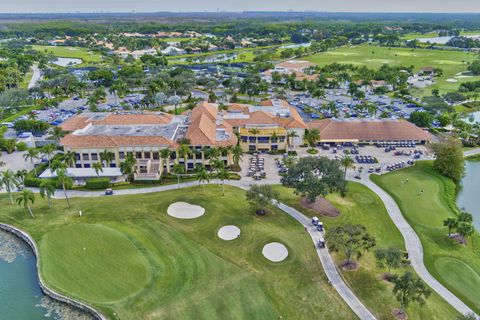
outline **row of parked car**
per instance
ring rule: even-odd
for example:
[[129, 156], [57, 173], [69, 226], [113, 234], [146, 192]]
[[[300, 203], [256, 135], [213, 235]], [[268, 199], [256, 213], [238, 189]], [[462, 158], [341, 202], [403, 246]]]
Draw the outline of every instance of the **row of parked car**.
[[389, 171], [393, 171], [404, 168], [408, 165], [412, 165], [414, 164], [414, 160], [411, 159], [407, 161], [402, 161], [391, 165], [387, 165], [386, 170]]
[[377, 158], [372, 156], [366, 155], [367, 156], [357, 155], [355, 158], [355, 159], [358, 163], [365, 164], [371, 164], [378, 163], [378, 162]]

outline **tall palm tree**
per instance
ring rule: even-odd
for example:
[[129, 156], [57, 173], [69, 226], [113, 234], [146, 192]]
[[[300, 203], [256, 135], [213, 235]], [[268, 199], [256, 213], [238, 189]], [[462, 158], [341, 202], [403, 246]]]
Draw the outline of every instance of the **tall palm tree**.
[[354, 160], [350, 156], [346, 155], [340, 159], [340, 164], [344, 169], [344, 176], [346, 179], [347, 170], [353, 168], [354, 168]]
[[177, 188], [180, 188], [180, 175], [186, 173], [185, 168], [183, 165], [177, 163], [173, 165], [173, 173], [177, 175]]
[[67, 174], [67, 172], [66, 168], [62, 167], [61, 167], [56, 170], [56, 174], [58, 181], [61, 185], [67, 202], [70, 209], [71, 205], [67, 194], [67, 188], [71, 187], [73, 184], [72, 178]]
[[39, 152], [37, 149], [33, 148], [29, 148], [25, 151], [27, 152], [23, 154], [23, 157], [25, 161], [30, 161], [31, 165], [32, 164], [34, 172], [35, 172], [35, 176], [37, 176], [37, 172], [35, 166], [33, 162], [39, 158]]
[[76, 163], [76, 153], [71, 151], [67, 151], [62, 157], [65, 164], [69, 167], [75, 167]]
[[311, 130], [306, 130], [305, 135], [305, 139], [311, 148], [314, 148], [319, 140], [320, 140], [320, 134], [318, 129], [309, 129]]
[[257, 136], [260, 132], [261, 131], [257, 128], [251, 128], [249, 131], [249, 133], [255, 136], [255, 150], [259, 149], [258, 148], [258, 140]]
[[41, 153], [47, 158], [49, 165], [51, 160], [51, 159], [54, 153], [55, 153], [56, 147], [54, 144], [45, 144], [41, 149]]
[[35, 201], [35, 197], [33, 192], [27, 189], [23, 189], [25, 190], [22, 190], [18, 197], [16, 199], [16, 203], [17, 201], [18, 205], [22, 205], [23, 203], [24, 208], [28, 210], [32, 218], [34, 218], [34, 216], [30, 206], [30, 202], [32, 205]]
[[162, 169], [165, 165], [166, 168], [166, 171], [169, 172], [170, 170], [170, 150], [167, 148], [163, 148], [165, 149], [160, 150], [160, 157], [162, 160]]
[[19, 185], [24, 185], [25, 179], [27, 177], [28, 173], [28, 171], [24, 169], [20, 169], [22, 170], [17, 170], [17, 173], [16, 171], [15, 176]]
[[109, 167], [111, 162], [114, 160], [114, 154], [112, 152], [105, 150], [104, 151], [100, 153], [100, 158], [102, 162], [105, 162], [105, 167]]
[[203, 185], [203, 191], [205, 191], [205, 182], [209, 183], [209, 178], [208, 173], [204, 166], [200, 165], [198, 165], [196, 169], [196, 173], [195, 176], [200, 185]]
[[189, 171], [188, 170], [188, 158], [191, 154], [192, 156], [192, 151], [190, 147], [186, 144], [181, 144], [178, 148], [178, 153], [180, 158], [181, 156], [184, 160], [185, 172]]
[[236, 145], [236, 146], [232, 148], [232, 158], [233, 162], [234, 170], [239, 170], [240, 168], [240, 161], [242, 160], [243, 156], [243, 150], [241, 146], [240, 145]]
[[218, 174], [220, 170], [225, 168], [225, 164], [223, 160], [219, 159], [214, 159], [211, 166], [212, 166], [213, 170], [214, 169], [217, 176], [217, 186], [219, 182], [218, 178]]
[[11, 204], [13, 205], [12, 189], [15, 188], [18, 184], [18, 182], [13, 171], [12, 170], [8, 170], [0, 174], [0, 186], [5, 188], [9, 196]]
[[122, 174], [127, 175], [129, 180], [131, 180], [134, 172], [134, 167], [136, 163], [136, 160], [132, 152], [128, 152], [126, 156], [124, 161], [120, 163], [120, 169], [122, 173]]
[[[292, 130], [287, 133], [287, 146], [288, 148], [293, 146], [293, 139], [297, 137], [298, 137], [298, 135], [296, 131], [295, 131]], [[288, 154], [288, 149], [287, 152]]]
[[62, 129], [62, 128], [58, 126], [54, 126], [52, 130], [52, 136], [56, 141], [58, 144], [60, 140], [65, 134], [65, 133]]
[[92, 168], [94, 169], [97, 176], [98, 177], [99, 177], [99, 173], [102, 172], [103, 172], [103, 167], [101, 162], [96, 162], [92, 164]]
[[39, 186], [40, 188], [40, 196], [43, 198], [47, 198], [49, 208], [51, 208], [51, 199], [52, 197], [55, 193], [56, 189], [54, 185], [50, 179], [42, 179], [42, 180]]
[[223, 168], [219, 170], [217, 174], [218, 180], [219, 178], [222, 182], [222, 196], [226, 195], [225, 194], [225, 187], [224, 189], [225, 184], [225, 180], [229, 180], [229, 173], [227, 169], [225, 168]]

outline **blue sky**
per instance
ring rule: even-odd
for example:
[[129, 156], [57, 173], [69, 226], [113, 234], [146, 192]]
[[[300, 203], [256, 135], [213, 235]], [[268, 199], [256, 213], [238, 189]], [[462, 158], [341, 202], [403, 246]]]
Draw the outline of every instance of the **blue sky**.
[[288, 10], [299, 11], [311, 10], [320, 11], [367, 12], [480, 12], [480, 0], [295, 0], [263, 0], [259, 1], [245, 0], [181, 0], [177, 1], [165, 0], [0, 0], [0, 12], [97, 12], [101, 11], [116, 12], [124, 12], [135, 11], [139, 12], [166, 11], [184, 12], [191, 11], [239, 11], [247, 10], [264, 11], [284, 11]]

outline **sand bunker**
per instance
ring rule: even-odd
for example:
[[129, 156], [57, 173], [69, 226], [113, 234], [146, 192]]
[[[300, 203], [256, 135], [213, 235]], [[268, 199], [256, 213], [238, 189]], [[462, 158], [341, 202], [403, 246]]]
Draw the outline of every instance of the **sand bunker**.
[[455, 83], [459, 81], [456, 79], [450, 78], [446, 80], [446, 82]]
[[280, 262], [287, 258], [288, 254], [288, 250], [283, 244], [276, 242], [266, 244], [263, 248], [262, 253], [268, 260], [275, 262]]
[[188, 203], [184, 202], [175, 202], [177, 203], [173, 203], [168, 207], [167, 212], [170, 216], [181, 219], [192, 219], [197, 218], [201, 216], [205, 213], [205, 209], [203, 207], [196, 205], [192, 205]]
[[240, 230], [237, 226], [232, 225], [229, 225], [221, 227], [218, 232], [218, 237], [223, 240], [227, 240], [228, 241], [236, 239], [240, 236], [241, 231]]

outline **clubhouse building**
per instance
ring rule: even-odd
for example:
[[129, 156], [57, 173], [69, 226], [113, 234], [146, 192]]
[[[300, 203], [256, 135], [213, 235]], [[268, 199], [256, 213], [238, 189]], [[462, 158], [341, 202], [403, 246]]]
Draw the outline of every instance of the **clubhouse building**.
[[[407, 121], [387, 120], [335, 120], [329, 119], [310, 122], [305, 122], [294, 107], [283, 100], [267, 100], [258, 105], [232, 104], [220, 109], [217, 104], [201, 102], [193, 109], [181, 115], [175, 115], [159, 112], [99, 113], [82, 113], [68, 120], [61, 125], [62, 129], [68, 133], [60, 142], [66, 152], [70, 151], [76, 154], [75, 168], [91, 169], [93, 164], [102, 161], [101, 155], [105, 150], [113, 154], [113, 160], [107, 164], [111, 168], [118, 168], [129, 152], [136, 158], [136, 165], [134, 179], [139, 180], [157, 180], [165, 172], [170, 172], [175, 164], [182, 164], [189, 170], [200, 164], [210, 167], [209, 150], [213, 148], [220, 150], [220, 158], [227, 165], [233, 164], [229, 148], [238, 144], [246, 152], [283, 152], [296, 149], [303, 145], [305, 132], [309, 129], [318, 129], [321, 137], [320, 143], [341, 143], [345, 142], [368, 143], [395, 141], [413, 142], [419, 144], [423, 144], [431, 139], [431, 135]], [[179, 148], [182, 143], [190, 148], [186, 160]]]

